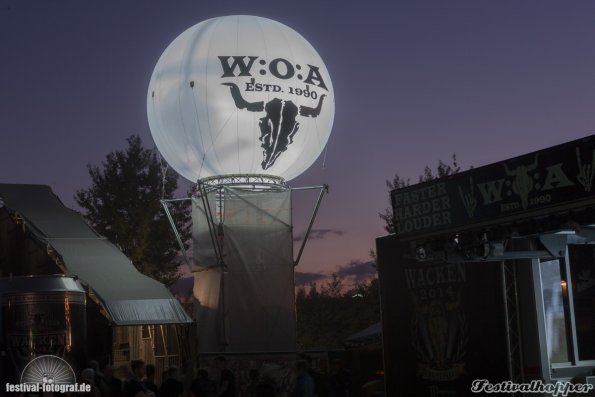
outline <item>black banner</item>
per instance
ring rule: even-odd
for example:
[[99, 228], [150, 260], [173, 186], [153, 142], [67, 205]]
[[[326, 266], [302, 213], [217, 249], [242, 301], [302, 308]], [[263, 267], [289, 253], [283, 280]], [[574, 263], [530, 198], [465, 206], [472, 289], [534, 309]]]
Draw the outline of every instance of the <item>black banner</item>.
[[410, 256], [411, 249], [407, 242], [398, 241], [394, 235], [376, 239], [381, 298], [386, 395], [406, 397], [423, 396], [471, 396], [471, 383], [476, 379], [486, 379], [495, 384], [508, 379], [507, 365], [506, 322], [500, 263], [494, 262], [469, 263], [419, 262]]
[[407, 238], [439, 234], [448, 231], [460, 231], [474, 227], [512, 222], [558, 211], [565, 211], [595, 204], [595, 195], [592, 186], [595, 169], [595, 134], [588, 137], [507, 160], [428, 182], [393, 190], [391, 196], [396, 234], [402, 238]]

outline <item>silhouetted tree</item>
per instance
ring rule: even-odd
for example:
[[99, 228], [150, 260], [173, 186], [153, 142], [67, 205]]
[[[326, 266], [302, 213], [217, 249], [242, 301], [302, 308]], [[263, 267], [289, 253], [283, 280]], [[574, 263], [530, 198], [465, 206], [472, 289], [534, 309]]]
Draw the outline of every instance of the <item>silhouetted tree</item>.
[[361, 283], [357, 283], [350, 288], [346, 288], [342, 279], [337, 274], [333, 274], [332, 279], [328, 281], [319, 288], [315, 283], [310, 284], [307, 292], [305, 287], [298, 288], [296, 295], [296, 304], [298, 323], [298, 340], [301, 348], [307, 350], [342, 348], [344, 340], [351, 335], [366, 328], [380, 320], [380, 309], [377, 279], [372, 279]]
[[[128, 147], [124, 150], [117, 150], [108, 154], [100, 166], [88, 164], [88, 171], [92, 181], [92, 187], [76, 191], [75, 200], [85, 211], [84, 216], [95, 229], [119, 247], [128, 256], [139, 271], [170, 286], [179, 277], [178, 268], [179, 246], [159, 199], [171, 199], [178, 186], [178, 176], [163, 165], [158, 153], [154, 150], [144, 148], [139, 136], [133, 135], [127, 139]], [[190, 236], [190, 206], [186, 201], [182, 201], [170, 204], [171, 214], [185, 244]]]
[[[428, 166], [425, 167], [423, 174], [419, 176], [419, 183], [448, 176], [460, 172], [460, 167], [457, 162], [456, 154], [452, 154], [452, 164], [446, 164], [440, 159], [435, 172]], [[385, 221], [385, 230], [389, 233], [394, 233], [395, 230], [393, 220], [393, 213], [392, 206], [385, 208], [384, 212], [378, 214], [381, 219]], [[394, 189], [405, 187], [410, 185], [410, 179], [405, 179], [397, 174], [395, 174], [392, 180], [386, 180], [386, 185], [388, 188], [389, 192]]]

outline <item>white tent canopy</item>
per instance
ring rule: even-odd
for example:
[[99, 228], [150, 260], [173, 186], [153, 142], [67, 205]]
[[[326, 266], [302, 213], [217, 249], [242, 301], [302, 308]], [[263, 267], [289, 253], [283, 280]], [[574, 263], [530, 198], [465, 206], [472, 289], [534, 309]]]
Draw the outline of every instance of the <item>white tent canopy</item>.
[[138, 272], [129, 259], [115, 246], [88, 226], [79, 213], [65, 207], [48, 186], [38, 185], [0, 184], [0, 207], [4, 206], [10, 212], [19, 216], [38, 241], [46, 245], [59, 256], [67, 274], [77, 276], [84, 286], [88, 288], [99, 301], [115, 325], [168, 324], [190, 323], [192, 322], [179, 303], [164, 285]]

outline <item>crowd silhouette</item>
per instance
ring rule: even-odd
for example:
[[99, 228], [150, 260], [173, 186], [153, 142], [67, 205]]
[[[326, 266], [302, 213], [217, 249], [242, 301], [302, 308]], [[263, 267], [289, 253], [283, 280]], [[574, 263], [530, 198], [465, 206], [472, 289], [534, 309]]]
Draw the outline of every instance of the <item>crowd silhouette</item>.
[[94, 359], [80, 372], [79, 381], [90, 385], [91, 391], [80, 396], [103, 397], [352, 397], [349, 373], [341, 367], [340, 363], [333, 362], [331, 373], [327, 376], [312, 366], [312, 360], [306, 356], [295, 361], [288, 367], [272, 361], [259, 363], [257, 368], [251, 368], [239, 383], [236, 375], [229, 367], [225, 357], [219, 356], [213, 359], [207, 367], [199, 368], [180, 368], [173, 366], [162, 372], [160, 379], [156, 375], [155, 365], [138, 360], [132, 360], [129, 365], [124, 365], [116, 368], [108, 364], [101, 366]]

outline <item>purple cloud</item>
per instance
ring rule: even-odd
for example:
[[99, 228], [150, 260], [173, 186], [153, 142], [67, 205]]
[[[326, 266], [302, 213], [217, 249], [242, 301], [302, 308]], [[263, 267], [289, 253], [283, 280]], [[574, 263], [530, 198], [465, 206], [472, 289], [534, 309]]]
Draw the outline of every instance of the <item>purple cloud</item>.
[[295, 284], [296, 286], [307, 285], [313, 282], [316, 282], [327, 278], [328, 276], [322, 273], [300, 272], [295, 272]]
[[377, 271], [375, 267], [375, 263], [373, 261], [369, 261], [363, 262], [359, 260], [355, 260], [346, 265], [342, 265], [338, 266], [336, 273], [339, 277], [348, 279], [352, 279], [357, 282], [365, 280], [377, 274]]
[[[343, 230], [331, 229], [311, 229], [308, 239], [313, 240], [318, 240], [323, 239], [330, 235], [341, 236], [345, 233]], [[293, 237], [294, 242], [303, 240], [305, 236], [306, 232], [305, 231]]]

